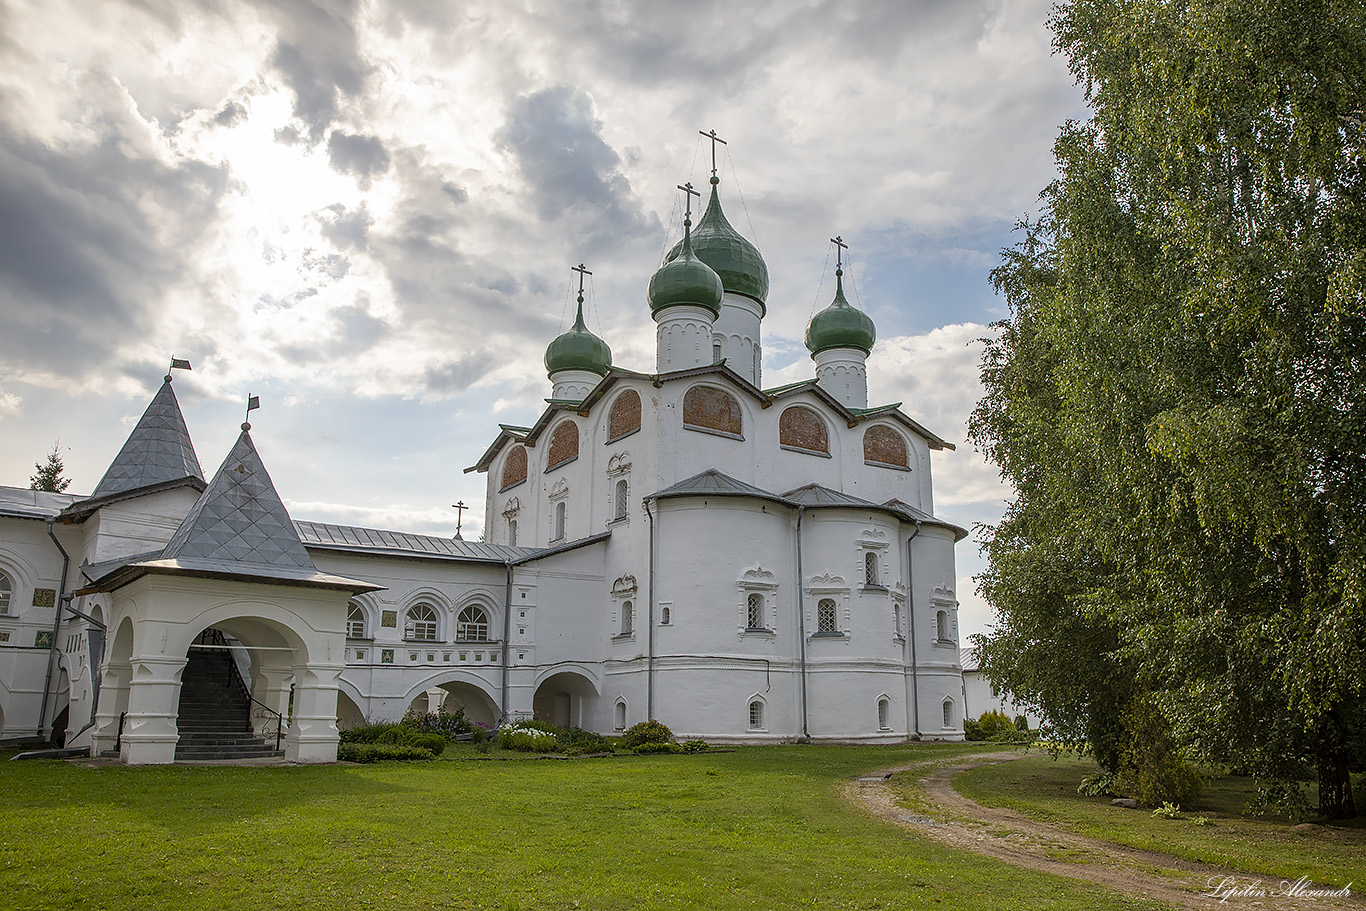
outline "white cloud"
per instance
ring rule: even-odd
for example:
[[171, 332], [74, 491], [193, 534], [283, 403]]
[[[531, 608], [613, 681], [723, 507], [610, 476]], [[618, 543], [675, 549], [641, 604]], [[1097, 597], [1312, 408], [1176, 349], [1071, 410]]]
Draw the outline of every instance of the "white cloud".
[[19, 396], [5, 392], [4, 390], [0, 389], [0, 419], [20, 416], [22, 400]]

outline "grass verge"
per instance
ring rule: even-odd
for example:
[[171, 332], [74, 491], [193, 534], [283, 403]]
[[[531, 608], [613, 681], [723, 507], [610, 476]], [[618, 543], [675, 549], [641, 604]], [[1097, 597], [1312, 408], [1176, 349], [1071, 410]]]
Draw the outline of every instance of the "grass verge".
[[[1297, 831], [1289, 820], [1243, 816], [1245, 808], [1255, 795], [1250, 779], [1228, 776], [1211, 779], [1188, 811], [1176, 819], [1158, 818], [1149, 811], [1112, 807], [1109, 798], [1082, 797], [1075, 789], [1083, 777], [1098, 771], [1093, 762], [1066, 755], [1055, 760], [1037, 751], [1015, 761], [969, 771], [955, 778], [953, 785], [963, 795], [983, 805], [1010, 808], [1025, 815], [1083, 835], [1241, 871], [1294, 881], [1304, 875], [1315, 882], [1340, 887], [1355, 883], [1354, 891], [1366, 885], [1366, 829], [1359, 824], [1343, 826], [1316, 826]], [[1208, 824], [1197, 824], [1201, 817], [1210, 819]]]
[[9, 907], [105, 909], [448, 908], [532, 909], [775, 908], [1009, 908], [1108, 909], [1153, 907], [1128, 897], [952, 850], [869, 817], [838, 798], [838, 789], [852, 775], [935, 756], [936, 746], [897, 747], [762, 747], [726, 753], [572, 761], [439, 762], [273, 768], [80, 766], [51, 760], [0, 764], [0, 891]]

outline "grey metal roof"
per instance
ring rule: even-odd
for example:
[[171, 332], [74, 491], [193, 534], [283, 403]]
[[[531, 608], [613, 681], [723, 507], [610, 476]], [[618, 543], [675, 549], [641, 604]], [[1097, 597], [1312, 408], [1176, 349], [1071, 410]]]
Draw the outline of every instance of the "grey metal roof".
[[304, 545], [311, 548], [352, 551], [401, 556], [417, 556], [456, 560], [504, 563], [538, 553], [536, 548], [516, 547], [459, 539], [309, 521], [294, 521], [294, 527]]
[[976, 648], [960, 648], [960, 658], [959, 662], [961, 667], [964, 672], [974, 672], [980, 669], [978, 653]]
[[190, 477], [203, 481], [203, 475], [184, 420], [168, 376], [92, 494], [91, 498], [101, 498], [165, 482]]
[[244, 429], [227, 458], [166, 546], [162, 556], [166, 560], [223, 562], [241, 573], [245, 565], [318, 573], [316, 568], [304, 547], [244, 425]]
[[44, 519], [54, 516], [73, 503], [83, 499], [83, 496], [32, 490], [23, 488], [0, 486], [0, 516], [9, 516], [38, 519]]
[[878, 504], [813, 483], [785, 493], [783, 497], [805, 506], [825, 506], [834, 507], [841, 506], [855, 508], [880, 508]]
[[785, 498], [741, 481], [714, 469], [709, 469], [655, 493], [654, 497], [666, 497], [696, 495], [729, 496], [748, 496], [783, 502], [788, 502]]

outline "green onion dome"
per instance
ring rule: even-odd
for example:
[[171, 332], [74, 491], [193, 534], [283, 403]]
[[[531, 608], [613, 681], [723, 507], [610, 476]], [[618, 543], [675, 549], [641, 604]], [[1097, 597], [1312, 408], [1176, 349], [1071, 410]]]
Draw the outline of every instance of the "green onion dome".
[[652, 314], [674, 305], [691, 305], [705, 307], [715, 315], [719, 315], [724, 292], [723, 282], [716, 272], [694, 253], [691, 242], [691, 221], [685, 218], [685, 236], [678, 256], [671, 255], [663, 266], [658, 269], [649, 283], [647, 295]]
[[837, 285], [835, 297], [831, 305], [815, 315], [809, 323], [805, 336], [805, 344], [813, 357], [820, 352], [836, 348], [850, 348], [862, 350], [866, 354], [870, 354], [876, 338], [874, 323], [865, 313], [849, 304], [844, 295], [842, 287], [842, 270], [836, 269]]
[[579, 295], [576, 318], [573, 327], [553, 340], [545, 351], [544, 363], [549, 375], [568, 370], [580, 370], [589, 371], [601, 376], [606, 374], [611, 366], [611, 351], [607, 344], [588, 330], [583, 320], [583, 297]]
[[[709, 203], [693, 234], [692, 244], [695, 255], [719, 275], [725, 291], [747, 296], [764, 306], [769, 289], [769, 279], [766, 265], [757, 248], [730, 225], [722, 211], [717, 191], [718, 177], [712, 176]], [[681, 241], [671, 249], [665, 258], [668, 263], [681, 255], [683, 246]]]

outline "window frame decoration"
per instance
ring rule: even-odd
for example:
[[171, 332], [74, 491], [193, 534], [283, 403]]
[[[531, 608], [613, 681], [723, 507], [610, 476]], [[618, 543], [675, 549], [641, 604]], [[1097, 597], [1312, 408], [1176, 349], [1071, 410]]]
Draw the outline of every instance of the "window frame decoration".
[[[738, 632], [741, 637], [750, 636], [773, 637], [776, 632], [776, 611], [780, 587], [776, 574], [758, 565], [741, 572], [737, 582], [737, 622]], [[760, 623], [754, 625], [750, 602], [756, 597], [760, 598]]]
[[14, 616], [12, 609], [14, 592], [16, 587], [12, 577], [4, 571], [0, 571], [0, 616]]
[[635, 576], [628, 573], [617, 578], [611, 586], [610, 595], [612, 603], [611, 619], [612, 627], [615, 631], [610, 637], [614, 640], [631, 640], [635, 638], [637, 626], [635, 612], [638, 599], [638, 584]]
[[756, 693], [750, 696], [747, 701], [747, 725], [746, 730], [752, 732], [767, 732], [766, 701], [761, 695]]
[[[492, 624], [492, 612], [483, 603], [471, 603], [462, 608], [456, 619], [456, 642], [491, 642], [489, 634]], [[482, 635], [467, 635], [471, 632], [478, 632], [482, 627]], [[476, 615], [483, 619], [475, 619]]]
[[362, 640], [372, 638], [366, 635], [369, 628], [369, 621], [368, 612], [363, 604], [358, 600], [354, 598], [348, 601], [348, 611], [346, 631], [346, 639]]
[[566, 418], [556, 425], [548, 436], [546, 463], [546, 472], [573, 461], [578, 458], [580, 450], [580, 430], [576, 422], [571, 418]]
[[[849, 587], [844, 578], [838, 574], [829, 573], [812, 577], [809, 581], [805, 591], [807, 596], [807, 639], [847, 639], [849, 635], [848, 631], [849, 615]], [[834, 604], [835, 618], [833, 629], [821, 629], [820, 619], [821, 602], [828, 600]]]
[[[409, 606], [404, 613], [404, 642], [433, 642], [440, 641], [440, 609], [430, 601], [420, 600]], [[430, 618], [417, 618], [414, 613], [423, 608], [431, 613]], [[419, 635], [419, 631], [431, 633], [429, 635]]]

